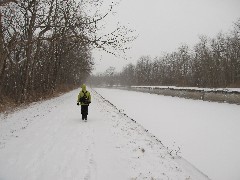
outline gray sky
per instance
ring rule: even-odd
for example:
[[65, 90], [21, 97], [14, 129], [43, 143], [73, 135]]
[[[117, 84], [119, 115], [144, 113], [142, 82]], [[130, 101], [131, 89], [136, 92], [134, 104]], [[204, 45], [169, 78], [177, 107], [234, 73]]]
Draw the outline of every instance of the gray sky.
[[[135, 30], [139, 36], [137, 40], [131, 44], [132, 49], [127, 52], [127, 60], [121, 58], [117, 58], [112, 55], [96, 50], [93, 51], [93, 56], [95, 60], [95, 69], [93, 73], [103, 72], [110, 66], [115, 66], [117, 71], [121, 70], [123, 66], [131, 62], [135, 63], [141, 55], [149, 55], [152, 57], [159, 56], [164, 52], [171, 52], [177, 49], [182, 44], [187, 44], [191, 47], [198, 42], [199, 35], [206, 35], [209, 37], [215, 37], [220, 32], [228, 32], [233, 28], [233, 24], [240, 16], [240, 0], [121, 0], [120, 4], [113, 9], [118, 13], [106, 19], [106, 33], [115, 28], [117, 22]], [[111, 0], [105, 0], [105, 4], [111, 4]]]

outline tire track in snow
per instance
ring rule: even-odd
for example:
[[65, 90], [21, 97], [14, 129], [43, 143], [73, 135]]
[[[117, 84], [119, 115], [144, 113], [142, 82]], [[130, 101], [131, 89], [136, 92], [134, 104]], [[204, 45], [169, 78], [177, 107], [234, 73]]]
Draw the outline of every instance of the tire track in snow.
[[88, 133], [87, 137], [87, 141], [89, 141], [89, 144], [85, 151], [85, 155], [87, 163], [87, 165], [85, 171], [84, 180], [93, 180], [97, 179], [96, 174], [97, 169], [96, 166], [97, 166], [95, 161], [94, 158], [93, 150], [95, 145], [94, 139], [93, 137], [94, 133], [94, 129], [89, 127], [89, 126], [86, 121], [86, 128], [87, 126], [86, 130]]

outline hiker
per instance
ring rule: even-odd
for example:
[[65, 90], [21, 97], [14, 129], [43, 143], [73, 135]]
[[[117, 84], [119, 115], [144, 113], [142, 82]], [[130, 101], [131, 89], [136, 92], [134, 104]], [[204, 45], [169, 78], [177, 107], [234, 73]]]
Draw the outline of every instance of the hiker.
[[88, 111], [88, 107], [91, 102], [91, 97], [90, 92], [86, 90], [86, 86], [84, 83], [82, 86], [82, 89], [79, 94], [78, 97], [77, 105], [81, 105], [81, 108], [82, 120], [86, 120], [85, 121], [87, 120]]

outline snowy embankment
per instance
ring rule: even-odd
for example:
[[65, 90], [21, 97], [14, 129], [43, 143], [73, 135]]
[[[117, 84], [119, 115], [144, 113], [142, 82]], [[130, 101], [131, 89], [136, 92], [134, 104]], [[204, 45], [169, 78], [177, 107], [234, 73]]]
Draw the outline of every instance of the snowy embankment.
[[155, 94], [159, 94], [168, 96], [179, 97], [190, 99], [195, 99], [207, 101], [220, 102], [224, 102], [236, 104], [240, 104], [240, 88], [207, 88], [187, 87], [166, 86], [132, 86], [128, 87], [120, 86], [114, 86], [110, 88], [114, 88], [127, 90], [131, 90], [135, 91], [151, 93]]
[[43, 180], [62, 179], [67, 180], [80, 179], [84, 180], [91, 179], [105, 180], [144, 179], [180, 179], [184, 180], [189, 179], [208, 179], [208, 178], [182, 158], [170, 155], [169, 150], [164, 147], [159, 140], [148, 132], [140, 125], [132, 120], [122, 113], [92, 90], [92, 102], [89, 112], [88, 122], [82, 122], [80, 112], [80, 107], [76, 106], [76, 98], [79, 90], [75, 90], [62, 96], [42, 102], [32, 104], [25, 109], [21, 109], [9, 115], [0, 114], [0, 180], [32, 180], [36, 179]]
[[240, 93], [240, 88], [206, 88], [190, 87], [185, 87], [169, 86], [132, 86], [130, 87], [137, 88], [145, 88], [158, 89], [162, 89], [179, 90], [188, 90], [197, 91], [214, 92], [218, 92], [235, 93], [233, 92], [237, 93]]
[[180, 147], [182, 156], [214, 180], [240, 180], [240, 129], [240, 106], [233, 104], [210, 102], [158, 95], [153, 94], [114, 89], [96, 88], [95, 90], [119, 108], [130, 117], [134, 119], [161, 140], [165, 146], [176, 150]]

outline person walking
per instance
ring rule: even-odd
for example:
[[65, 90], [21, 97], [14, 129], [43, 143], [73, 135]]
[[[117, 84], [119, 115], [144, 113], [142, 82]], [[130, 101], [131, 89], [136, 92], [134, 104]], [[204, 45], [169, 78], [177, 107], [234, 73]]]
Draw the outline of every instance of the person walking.
[[79, 94], [78, 96], [77, 105], [81, 105], [81, 109], [82, 119], [83, 120], [87, 121], [88, 109], [88, 107], [91, 102], [91, 96], [90, 92], [86, 90], [86, 86], [84, 83], [81, 88], [82, 88], [82, 89]]

